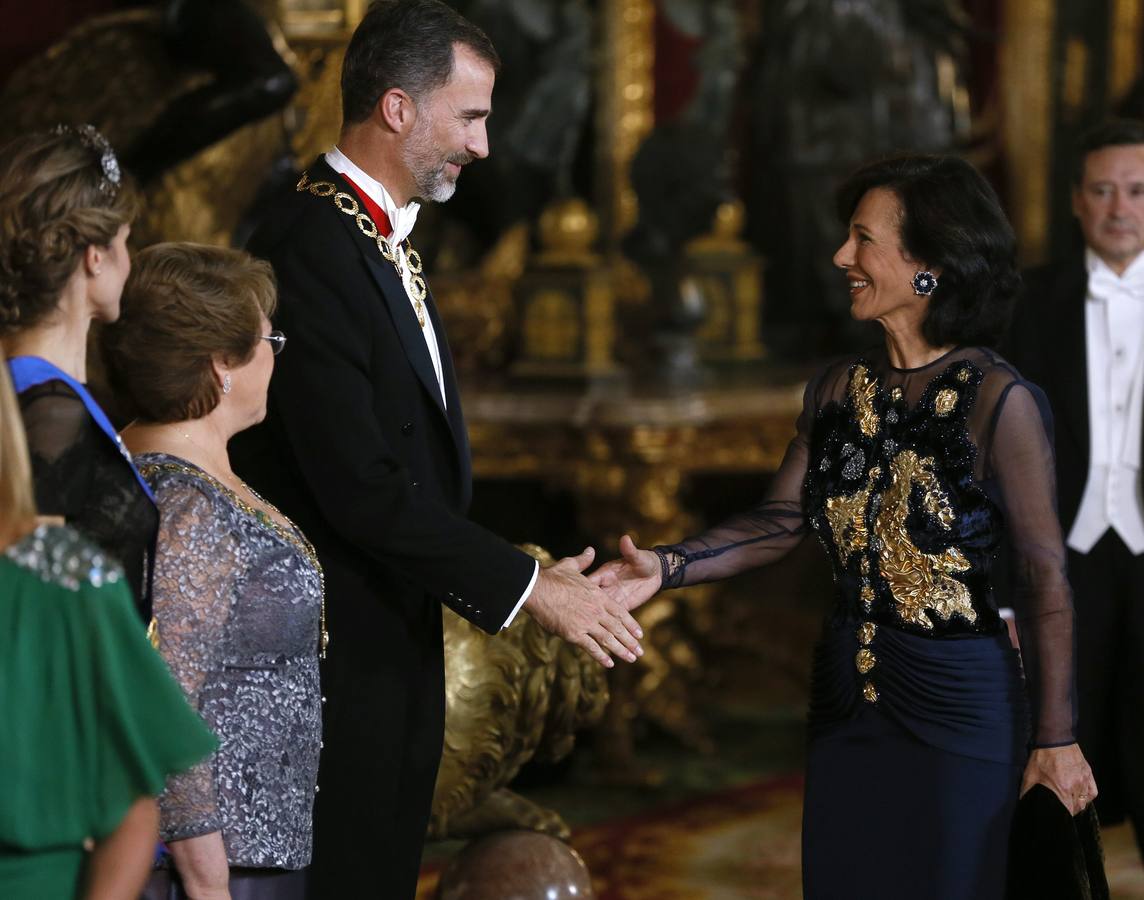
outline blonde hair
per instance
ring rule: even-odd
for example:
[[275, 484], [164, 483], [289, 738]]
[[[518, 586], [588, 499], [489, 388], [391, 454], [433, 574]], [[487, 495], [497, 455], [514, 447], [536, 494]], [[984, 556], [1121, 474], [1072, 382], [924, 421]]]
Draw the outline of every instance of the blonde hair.
[[38, 325], [56, 311], [62, 293], [89, 246], [108, 247], [122, 226], [131, 224], [139, 208], [139, 194], [125, 178], [110, 191], [99, 153], [81, 139], [75, 130], [26, 134], [0, 147], [0, 336]]
[[5, 548], [31, 530], [35, 523], [36, 511], [33, 492], [31, 469], [22, 417], [7, 366], [0, 357], [0, 549]]

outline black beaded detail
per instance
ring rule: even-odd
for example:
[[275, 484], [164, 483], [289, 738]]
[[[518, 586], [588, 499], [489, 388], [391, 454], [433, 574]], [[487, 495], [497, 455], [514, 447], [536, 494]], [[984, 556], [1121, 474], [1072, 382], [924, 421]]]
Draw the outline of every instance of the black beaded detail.
[[[906, 408], [900, 390], [886, 390], [869, 363], [858, 359], [850, 369], [850, 383], [844, 397], [819, 409], [812, 437], [804, 497], [806, 513], [831, 556], [840, 593], [837, 614], [868, 619], [927, 636], [996, 632], [1002, 624], [989, 601], [988, 563], [1000, 542], [1002, 521], [998, 509], [973, 480], [976, 448], [968, 436], [967, 419], [984, 375], [966, 359], [950, 364], [927, 384], [913, 409]], [[902, 555], [930, 569], [932, 578], [911, 585]]]

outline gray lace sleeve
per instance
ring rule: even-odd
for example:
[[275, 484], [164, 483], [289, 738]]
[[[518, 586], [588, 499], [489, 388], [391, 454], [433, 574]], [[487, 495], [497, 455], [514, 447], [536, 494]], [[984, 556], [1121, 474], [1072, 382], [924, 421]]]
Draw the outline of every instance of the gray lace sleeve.
[[[240, 565], [238, 543], [220, 519], [213, 500], [190, 480], [166, 479], [156, 492], [161, 516], [154, 580], [154, 610], [160, 629], [160, 651], [194, 709], [201, 709], [201, 691], [210, 674], [218, 669]], [[160, 800], [160, 831], [163, 841], [184, 839], [221, 830], [213, 757], [168, 781]]]

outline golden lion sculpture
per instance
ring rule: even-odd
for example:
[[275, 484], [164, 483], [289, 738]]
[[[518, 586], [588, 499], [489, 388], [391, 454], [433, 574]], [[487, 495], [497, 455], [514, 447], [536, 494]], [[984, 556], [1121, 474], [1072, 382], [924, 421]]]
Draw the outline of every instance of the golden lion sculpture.
[[[559, 815], [536, 805], [505, 788], [527, 760], [557, 761], [572, 750], [575, 731], [598, 722], [609, 699], [605, 671], [584, 652], [549, 634], [527, 615], [518, 615], [509, 628], [492, 637], [445, 609], [446, 720], [444, 750], [434, 798], [429, 836], [434, 839], [470, 837], [507, 828], [527, 828], [567, 840], [570, 831]], [[533, 544], [522, 547], [545, 567], [555, 562], [549, 554]]]

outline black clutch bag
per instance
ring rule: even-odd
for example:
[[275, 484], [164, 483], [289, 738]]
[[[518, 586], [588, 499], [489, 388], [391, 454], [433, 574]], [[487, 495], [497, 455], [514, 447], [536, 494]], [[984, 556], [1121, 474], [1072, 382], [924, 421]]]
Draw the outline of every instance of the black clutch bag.
[[1049, 787], [1034, 785], [1017, 803], [1010, 838], [1007, 900], [1109, 900], [1110, 894], [1104, 870], [1104, 860], [1097, 815], [1091, 804], [1074, 818]]

